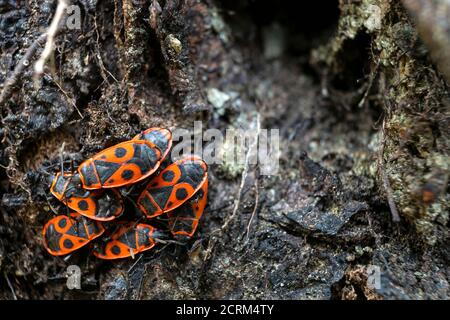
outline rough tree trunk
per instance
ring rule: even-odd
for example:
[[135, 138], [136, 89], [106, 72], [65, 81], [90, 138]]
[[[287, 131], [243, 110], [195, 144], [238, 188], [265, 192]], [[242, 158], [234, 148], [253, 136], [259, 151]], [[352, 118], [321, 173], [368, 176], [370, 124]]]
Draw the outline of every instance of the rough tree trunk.
[[[448, 284], [449, 142], [448, 55], [450, 31], [437, 17], [448, 23], [448, 2], [440, 1], [339, 0], [307, 6], [303, 2], [182, 0], [72, 0], [81, 10], [81, 29], [62, 28], [57, 36], [55, 53], [41, 79], [33, 80], [33, 63], [42, 51], [42, 40], [1, 104], [0, 151], [0, 298], [91, 298], [112, 299], [217, 298], [336, 299], [449, 298], [450, 289]], [[87, 249], [72, 255], [67, 261], [47, 255], [39, 239], [43, 225], [52, 215], [51, 207], [65, 209], [49, 197], [47, 174], [58, 169], [60, 156], [77, 164], [99, 150], [126, 139], [147, 127], [192, 128], [194, 120], [203, 120], [203, 128], [256, 128], [280, 128], [281, 150], [279, 174], [259, 177], [257, 167], [246, 168], [229, 163], [211, 166], [209, 203], [197, 234], [184, 246], [170, 245], [158, 252], [146, 253], [142, 259], [105, 263], [88, 257]], [[0, 0], [0, 78], [4, 89], [20, 60], [50, 24], [58, 1]], [[64, 273], [70, 263], [82, 268], [82, 290], [71, 291], [66, 288]], [[381, 269], [381, 288], [374, 289], [367, 285], [367, 272], [374, 265]]]

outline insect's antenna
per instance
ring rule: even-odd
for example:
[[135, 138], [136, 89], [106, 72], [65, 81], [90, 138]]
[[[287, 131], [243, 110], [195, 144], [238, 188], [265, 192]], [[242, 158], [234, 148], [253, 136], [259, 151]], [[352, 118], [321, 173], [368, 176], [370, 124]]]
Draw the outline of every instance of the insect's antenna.
[[164, 239], [154, 238], [155, 242], [165, 244], [169, 244], [171, 243], [180, 245], [185, 246], [188, 244], [174, 240], [168, 240]]
[[170, 239], [170, 235], [167, 231], [159, 230], [155, 230], [152, 235], [152, 236], [155, 240], [157, 242], [165, 244], [166, 243], [175, 243], [182, 244], [178, 242], [173, 240], [168, 240]]
[[44, 169], [41, 169], [38, 171], [46, 176], [51, 176], [53, 175]]
[[70, 167], [71, 173], [74, 173], [75, 169], [74, 171], [74, 161], [72, 158], [70, 161]]
[[154, 218], [158, 221], [167, 222], [171, 219], [167, 218], [163, 218], [162, 216], [158, 216]]

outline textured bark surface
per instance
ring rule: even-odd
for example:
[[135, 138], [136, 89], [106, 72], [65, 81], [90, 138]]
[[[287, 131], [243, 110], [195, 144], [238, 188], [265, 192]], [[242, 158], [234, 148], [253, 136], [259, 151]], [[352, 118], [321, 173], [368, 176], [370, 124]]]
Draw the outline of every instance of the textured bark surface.
[[[0, 80], [3, 90], [29, 48], [35, 49], [1, 104], [0, 151], [0, 299], [74, 299], [79, 298], [124, 299], [209, 298], [340, 299], [449, 298], [449, 149], [449, 106], [447, 57], [441, 54], [450, 38], [440, 22], [423, 16], [417, 6], [425, 1], [400, 1], [379, 0], [331, 1], [308, 5], [287, 1], [276, 4], [272, 1], [153, 0], [85, 0], [71, 1], [81, 8], [81, 29], [62, 28], [56, 38], [56, 50], [41, 79], [33, 80], [33, 66], [45, 42], [40, 38], [50, 23], [56, 9], [57, 1], [0, 0]], [[280, 128], [281, 150], [279, 175], [261, 177], [256, 166], [244, 167], [228, 163], [210, 166], [210, 189], [208, 207], [195, 236], [184, 245], [171, 244], [135, 259], [106, 263], [93, 258], [86, 247], [65, 260], [48, 255], [41, 244], [41, 227], [53, 214], [51, 209], [64, 213], [65, 208], [49, 196], [48, 174], [58, 171], [61, 158], [76, 165], [99, 150], [129, 138], [147, 127], [192, 128], [194, 120], [203, 120], [203, 128]], [[82, 272], [82, 290], [67, 290], [65, 271], [70, 264], [78, 264]], [[373, 289], [367, 285], [368, 269], [374, 265], [381, 269], [381, 289]], [[430, 7], [440, 17], [448, 16], [448, 3], [435, 0]], [[397, 212], [401, 222], [392, 222]], [[440, 32], [442, 38], [428, 36]]]

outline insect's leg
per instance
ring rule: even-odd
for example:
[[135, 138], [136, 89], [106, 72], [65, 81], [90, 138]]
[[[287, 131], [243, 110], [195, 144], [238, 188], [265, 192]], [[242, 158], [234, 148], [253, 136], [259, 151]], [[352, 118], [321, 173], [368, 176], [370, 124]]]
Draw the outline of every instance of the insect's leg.
[[52, 199], [52, 197], [46, 196], [46, 199], [47, 203], [53, 214], [57, 216], [58, 215], [59, 215], [58, 213], [52, 205], [51, 206], [50, 199]]
[[74, 167], [74, 162], [72, 158], [70, 161], [70, 172], [73, 174], [75, 172]]
[[[69, 216], [70, 212], [69, 208], [67, 205], [65, 206], [67, 215]], [[78, 224], [77, 223], [77, 225], [78, 225]], [[77, 229], [77, 231], [78, 231], [78, 230]]]
[[134, 183], [134, 185], [123, 187], [119, 189], [119, 191], [121, 194], [123, 196], [128, 198], [128, 197], [133, 191], [136, 185]]

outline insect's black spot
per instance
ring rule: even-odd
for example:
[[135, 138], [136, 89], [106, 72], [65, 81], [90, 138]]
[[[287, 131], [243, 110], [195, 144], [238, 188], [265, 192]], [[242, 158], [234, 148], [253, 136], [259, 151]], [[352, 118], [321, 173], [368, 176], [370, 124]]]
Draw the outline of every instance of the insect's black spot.
[[108, 158], [105, 156], [107, 155], [103, 155], [99, 158], [104, 159]]
[[171, 207], [173, 204], [173, 202], [169, 201], [167, 205], [167, 207]]
[[184, 200], [188, 195], [188, 193], [186, 189], [185, 188], [181, 188], [177, 190], [176, 191], [176, 198], [181, 201], [182, 200]]
[[174, 176], [175, 175], [173, 171], [169, 170], [165, 172], [164, 172], [162, 176], [162, 179], [167, 182], [171, 182], [173, 180]]
[[121, 251], [121, 250], [117, 245], [113, 245], [115, 246], [112, 246], [111, 251], [114, 255], [119, 255]]
[[64, 247], [68, 249], [70, 249], [74, 246], [73, 242], [69, 239], [65, 239], [63, 242]]
[[86, 200], [82, 200], [78, 202], [78, 208], [83, 211], [86, 211], [89, 207], [89, 206]]
[[134, 172], [131, 170], [130, 170], [127, 169], [122, 172], [121, 177], [125, 180], [129, 180], [134, 176]]
[[67, 202], [69, 203], [72, 203], [72, 200], [70, 199], [69, 198]]
[[83, 243], [85, 241], [83, 239], [79, 239], [78, 241], [79, 243]]
[[155, 182], [151, 184], [151, 187], [155, 187], [158, 186], [158, 182]]
[[60, 220], [59, 220], [58, 224], [60, 228], [65, 228], [67, 224], [67, 219], [62, 219]]
[[119, 147], [115, 149], [115, 155], [117, 158], [121, 158], [125, 156], [127, 151], [126, 150], [125, 148]]
[[198, 193], [198, 197], [201, 198], [203, 198], [204, 194], [203, 190], [200, 190]]

